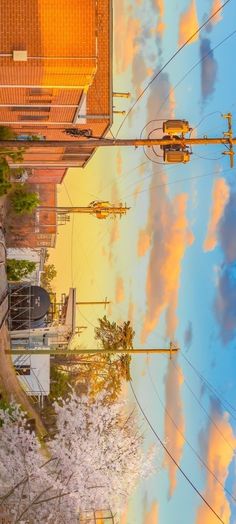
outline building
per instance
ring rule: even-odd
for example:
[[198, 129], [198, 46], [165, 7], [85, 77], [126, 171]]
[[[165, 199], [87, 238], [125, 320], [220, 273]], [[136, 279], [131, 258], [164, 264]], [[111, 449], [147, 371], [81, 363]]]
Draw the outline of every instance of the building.
[[[7, 243], [8, 247], [31, 248], [50, 248], [55, 247], [57, 232], [57, 214], [55, 210], [41, 210], [38, 208], [31, 214], [18, 215], [17, 217], [9, 215], [7, 223]], [[57, 205], [57, 200], [56, 185], [52, 183], [43, 184], [31, 184], [32, 192], [38, 193], [40, 202], [44, 205], [53, 207]]]
[[[43, 350], [67, 348], [75, 333], [78, 333], [75, 323], [76, 313], [76, 288], [71, 288], [67, 296], [63, 295], [59, 304], [50, 303], [50, 298], [46, 291], [37, 286], [32, 286], [27, 282], [23, 282], [10, 287], [9, 302], [9, 326], [12, 350], [16, 349], [19, 350], [19, 354], [13, 354], [13, 361], [21, 383], [27, 394], [36, 396], [41, 404], [43, 403], [43, 398], [49, 394], [50, 390], [50, 355]], [[30, 350], [31, 354], [27, 355], [20, 352], [25, 349]], [[38, 349], [43, 351], [41, 354], [37, 354], [33, 351]]]
[[[72, 139], [64, 131], [69, 128], [79, 129], [99, 138], [107, 133], [112, 123], [112, 0], [3, 0], [0, 6], [0, 125], [10, 126], [22, 141], [33, 136], [41, 140], [61, 140]], [[24, 156], [23, 166], [33, 169], [34, 177], [33, 182], [46, 181], [57, 183], [61, 181], [68, 167], [84, 167], [95, 150], [91, 148], [85, 152], [76, 153], [70, 147], [64, 148], [40, 149], [34, 141]]]
[[36, 285], [40, 285], [41, 274], [43, 271], [45, 262], [46, 252], [46, 248], [21, 248], [7, 248], [7, 259], [24, 260], [35, 263], [35, 270], [29, 274], [26, 280], [31, 282], [31, 283]]

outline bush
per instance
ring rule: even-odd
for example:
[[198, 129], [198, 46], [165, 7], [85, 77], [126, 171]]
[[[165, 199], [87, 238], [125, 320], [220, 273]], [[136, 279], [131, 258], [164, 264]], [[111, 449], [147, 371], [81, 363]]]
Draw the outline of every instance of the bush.
[[0, 126], [0, 140], [10, 140], [15, 139], [17, 135], [16, 134], [11, 128], [4, 126]]
[[10, 199], [13, 211], [17, 214], [32, 213], [34, 210], [39, 204], [39, 198], [37, 194], [38, 193], [29, 192], [28, 190], [21, 186], [22, 187], [16, 187], [10, 196]]
[[7, 278], [11, 281], [19, 281], [24, 279], [36, 269], [36, 264], [27, 260], [8, 259], [6, 265]]

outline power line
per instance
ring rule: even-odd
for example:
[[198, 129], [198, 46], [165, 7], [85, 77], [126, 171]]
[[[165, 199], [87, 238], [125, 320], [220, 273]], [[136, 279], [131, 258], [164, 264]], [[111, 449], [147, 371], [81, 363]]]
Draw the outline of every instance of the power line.
[[149, 364], [147, 362], [148, 370], [148, 374], [154, 390], [157, 397], [163, 409], [172, 423], [175, 427], [186, 443], [190, 448], [193, 452], [200, 462], [214, 478], [217, 482], [228, 494], [235, 503], [236, 499], [233, 495], [224, 485], [217, 477], [213, 471], [211, 470], [207, 464], [202, 458], [189, 441], [185, 436], [183, 432], [181, 431], [173, 418], [165, 406], [158, 392], [153, 380], [150, 370]]
[[142, 91], [127, 113], [126, 114], [117, 131], [116, 136], [117, 137], [119, 133], [130, 113], [134, 108], [138, 102], [145, 93], [150, 86], [163, 71], [174, 59], [186, 46], [213, 18], [230, 2], [230, 0], [226, 0], [206, 21], [188, 38], [185, 42], [171, 57], [161, 68], [154, 76], [147, 85]]
[[[214, 51], [229, 39], [236, 33], [236, 30], [235, 30], [229, 34], [222, 40], [211, 49], [187, 71], [181, 79], [175, 84], [173, 88], [170, 89], [168, 94], [162, 103], [159, 107], [157, 113], [159, 113], [169, 99], [170, 94], [174, 92], [175, 90], [195, 68], [199, 65]], [[204, 117], [200, 122], [194, 129], [206, 118]], [[215, 112], [211, 113], [214, 114], [214, 113]]]
[[[198, 404], [211, 422], [213, 424], [217, 431], [221, 436], [233, 453], [235, 454], [235, 450], [227, 439], [224, 434], [220, 429], [216, 423], [213, 418], [208, 412], [200, 401], [199, 399], [192, 389], [189, 384], [186, 380], [186, 378], [184, 378], [184, 383], [187, 388], [191, 393]], [[180, 374], [180, 373], [177, 367], [174, 363], [172, 359], [171, 362], [171, 363], [175, 368], [178, 374]]]
[[220, 516], [214, 509], [211, 505], [205, 498], [193, 483], [185, 472], [175, 459], [162, 440], [152, 425], [150, 421], [146, 415], [137, 397], [132, 384], [130, 381], [130, 387], [137, 404], [142, 414], [150, 428], [156, 437], [158, 441], [172, 461], [176, 466], [190, 485], [193, 489], [207, 506], [210, 510], [222, 524], [226, 524], [221, 518]]
[[[177, 184], [182, 182], [195, 180], [196, 179], [205, 178], [211, 176], [219, 176], [213, 170], [212, 172], [203, 174], [201, 175], [196, 175], [189, 177], [187, 177], [180, 179], [168, 182], [161, 184], [155, 184], [150, 188], [148, 188], [144, 190], [139, 191], [138, 194], [139, 194], [152, 190], [152, 189], [164, 187]], [[221, 170], [221, 174], [231, 171], [230, 167], [229, 169]], [[145, 179], [150, 178], [153, 176], [153, 172], [152, 174], [148, 175]], [[124, 196], [123, 198], [126, 198], [132, 195], [132, 193], [129, 194]], [[136, 181], [135, 184], [137, 183]]]
[[220, 394], [217, 390], [197, 369], [184, 354], [182, 351], [181, 357], [188, 363], [188, 364], [193, 370], [203, 384], [205, 384], [208, 389], [217, 397], [221, 404], [225, 404], [225, 406], [227, 410], [234, 419], [236, 420], [236, 416], [231, 412], [232, 409], [235, 413], [236, 412], [236, 408]]

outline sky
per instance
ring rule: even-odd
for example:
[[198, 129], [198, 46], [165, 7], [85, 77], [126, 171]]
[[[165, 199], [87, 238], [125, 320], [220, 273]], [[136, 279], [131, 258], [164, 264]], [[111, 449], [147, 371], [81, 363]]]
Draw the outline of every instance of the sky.
[[[168, 347], [170, 340], [177, 342], [182, 351], [170, 361], [166, 355], [139, 355], [132, 357], [132, 384], [136, 395], [149, 422], [182, 469], [225, 524], [236, 523], [235, 493], [236, 403], [235, 373], [236, 303], [236, 194], [235, 169], [231, 169], [223, 146], [194, 147], [189, 164], [163, 165], [162, 160], [154, 152], [131, 148], [111, 148], [97, 151], [85, 169], [71, 169], [58, 190], [59, 204], [86, 205], [95, 198], [126, 203], [131, 208], [123, 219], [102, 221], [90, 216], [74, 216], [69, 224], [59, 229], [56, 249], [51, 252], [51, 260], [57, 267], [56, 289], [59, 293], [76, 286], [79, 300], [103, 300], [106, 296], [111, 303], [105, 311], [102, 306], [82, 306], [78, 308], [77, 323], [86, 327], [78, 342], [94, 348], [93, 331], [99, 317], [106, 313], [109, 318], [118, 321], [131, 320], [135, 333], [135, 348]], [[118, 134], [118, 138], [161, 136], [162, 120], [170, 118], [187, 119], [193, 129], [192, 136], [222, 136], [228, 125], [221, 115], [230, 111], [236, 121], [236, 75], [233, 57], [236, 49], [235, 0], [231, 0], [225, 7], [176, 57], [146, 91], [124, 122]], [[117, 110], [128, 110], [153, 77], [175, 52], [223, 2], [217, 0], [114, 0], [114, 31], [113, 82], [115, 91], [129, 91], [130, 99], [113, 99]], [[121, 524], [213, 524], [219, 521], [183, 476], [174, 463], [159, 449], [156, 474], [140, 484], [124, 511]], [[147, 421], [143, 422], [145, 447], [158, 442]], [[111, 132], [116, 135], [123, 117], [116, 114]], [[131, 389], [127, 386], [128, 401], [135, 403]]]

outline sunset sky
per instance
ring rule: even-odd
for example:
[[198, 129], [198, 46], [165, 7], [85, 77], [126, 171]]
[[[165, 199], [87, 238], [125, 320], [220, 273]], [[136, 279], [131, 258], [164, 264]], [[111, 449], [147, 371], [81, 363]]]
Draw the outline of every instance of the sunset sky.
[[[117, 321], [130, 319], [135, 330], [135, 346], [139, 348], [168, 346], [170, 340], [177, 341], [181, 348], [180, 354], [171, 361], [165, 356], [135, 356], [132, 360], [133, 387], [148, 419], [186, 474], [226, 524], [236, 523], [236, 510], [229, 493], [235, 493], [236, 403], [235, 343], [236, 331], [236, 190], [235, 168], [230, 170], [228, 156], [222, 156], [223, 146], [197, 147], [193, 151], [190, 164], [162, 166], [162, 159], [149, 152], [150, 161], [141, 149], [106, 149], [97, 151], [85, 169], [71, 169], [58, 191], [59, 204], [86, 205], [95, 198], [125, 203], [132, 208], [122, 219], [101, 221], [89, 216], [74, 216], [67, 226], [60, 227], [56, 249], [51, 252], [51, 260], [57, 268], [56, 286], [58, 293], [67, 291], [69, 287], [76, 286], [79, 300], [102, 300], [107, 296], [112, 303], [107, 310], [108, 317]], [[152, 136], [160, 136], [163, 118], [183, 118], [189, 121], [193, 131], [192, 136], [221, 136], [227, 125], [221, 114], [231, 111], [236, 129], [236, 75], [234, 61], [236, 46], [236, 2], [232, 0], [179, 54], [152, 84], [130, 114], [119, 133], [120, 138], [146, 136], [153, 130]], [[130, 91], [131, 99], [113, 99], [116, 109], [127, 110], [154, 75], [186, 40], [221, 4], [220, 0], [114, 0], [114, 91]], [[157, 474], [139, 486], [123, 515], [122, 524], [214, 524], [218, 521], [162, 450], [159, 454]], [[93, 328], [104, 313], [103, 307], [82, 306], [78, 311], [78, 325], [89, 326], [78, 342], [92, 348]], [[156, 442], [155, 436], [144, 421], [145, 447]], [[123, 117], [116, 115], [112, 131], [116, 135]], [[127, 390], [130, 401], [134, 402], [129, 386]]]

